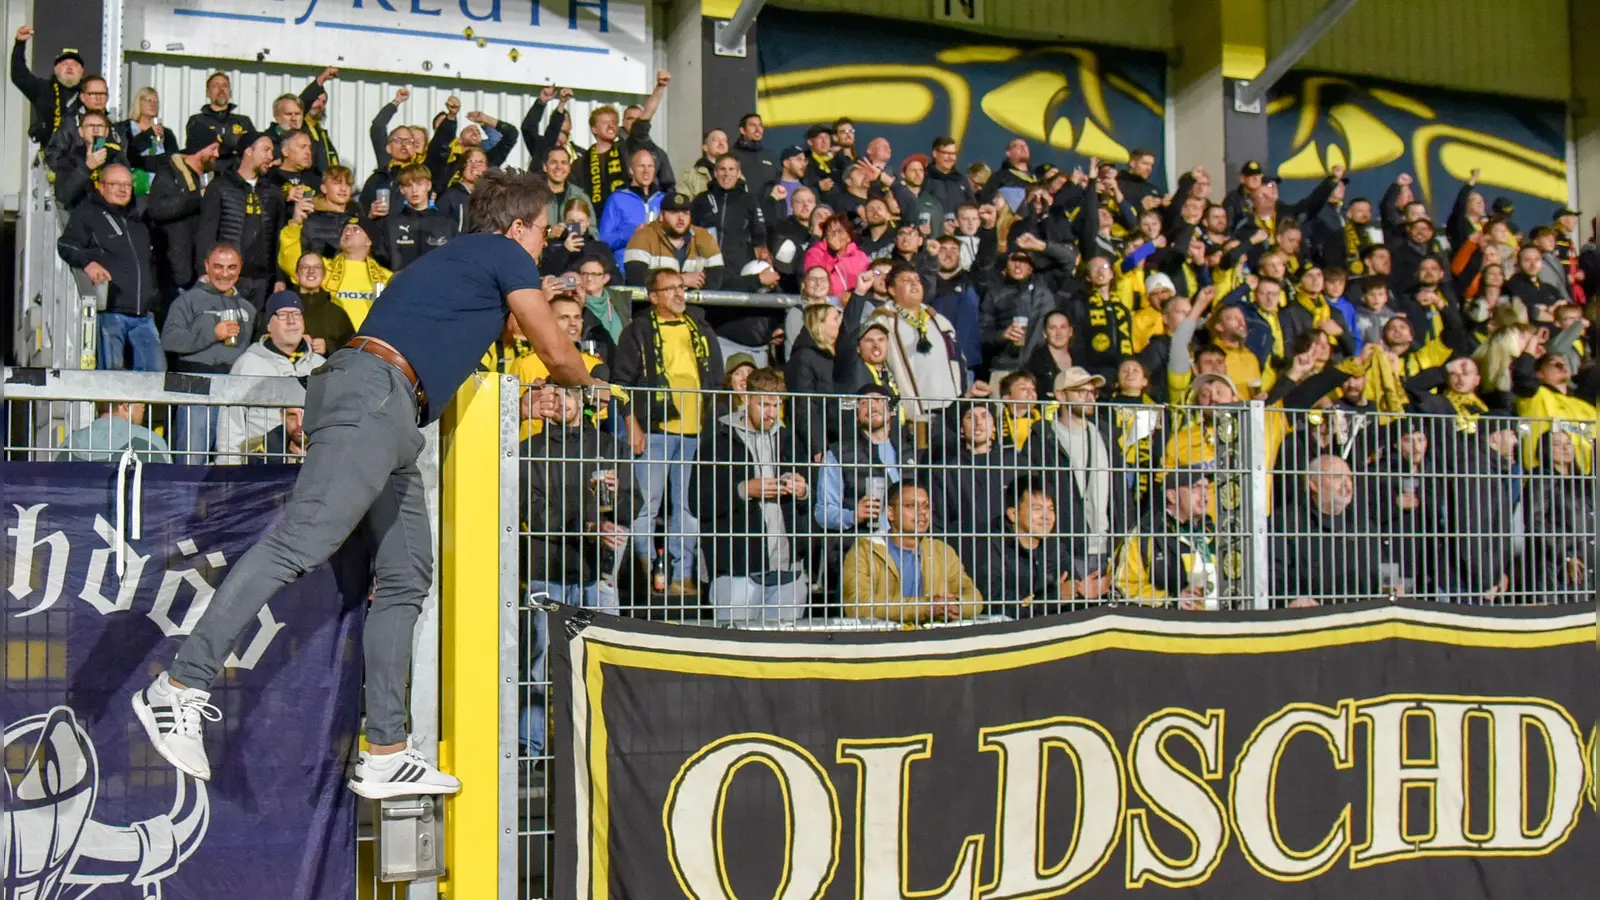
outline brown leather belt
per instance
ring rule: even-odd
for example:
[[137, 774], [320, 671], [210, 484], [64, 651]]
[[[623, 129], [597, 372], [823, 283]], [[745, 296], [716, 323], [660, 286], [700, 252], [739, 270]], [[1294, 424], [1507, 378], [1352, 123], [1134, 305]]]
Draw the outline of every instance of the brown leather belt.
[[416, 395], [419, 417], [424, 416], [428, 408], [426, 392], [410, 364], [394, 347], [379, 339], [371, 337], [357, 336], [347, 343], [344, 347], [373, 355], [392, 366], [403, 375], [413, 389]]

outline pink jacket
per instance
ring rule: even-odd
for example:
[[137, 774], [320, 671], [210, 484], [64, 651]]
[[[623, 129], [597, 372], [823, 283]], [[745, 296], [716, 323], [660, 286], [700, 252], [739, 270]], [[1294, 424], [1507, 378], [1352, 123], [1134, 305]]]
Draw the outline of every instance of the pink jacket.
[[835, 255], [824, 241], [820, 241], [807, 250], [803, 262], [804, 270], [819, 266], [828, 270], [831, 282], [830, 296], [846, 297], [855, 290], [857, 278], [861, 273], [870, 269], [872, 260], [852, 241], [841, 254]]

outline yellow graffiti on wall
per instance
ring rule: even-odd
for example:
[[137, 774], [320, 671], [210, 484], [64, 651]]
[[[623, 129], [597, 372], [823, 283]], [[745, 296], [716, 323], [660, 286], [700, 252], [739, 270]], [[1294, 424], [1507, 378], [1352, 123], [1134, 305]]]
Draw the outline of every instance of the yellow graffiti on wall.
[[[1318, 179], [1338, 164], [1353, 172], [1384, 167], [1409, 154], [1423, 201], [1433, 203], [1432, 189], [1442, 172], [1459, 181], [1466, 181], [1474, 169], [1481, 170], [1479, 183], [1563, 203], [1568, 197], [1564, 160], [1495, 135], [1440, 121], [1437, 113], [1428, 104], [1392, 90], [1364, 86], [1342, 78], [1315, 76], [1304, 79], [1297, 95], [1276, 98], [1268, 106], [1268, 115], [1295, 115], [1296, 123], [1291, 151], [1276, 171], [1284, 179]], [[1318, 141], [1319, 126], [1326, 124], [1338, 138]], [[1329, 103], [1324, 95], [1337, 88], [1338, 101]]]
[[[991, 45], [964, 45], [940, 50], [935, 65], [888, 63], [853, 63], [764, 75], [758, 79], [759, 111], [767, 128], [808, 125], [846, 117], [860, 123], [903, 125], [924, 121], [942, 99], [949, 118], [942, 130], [961, 145], [973, 116], [972, 86], [959, 67], [1037, 61], [1039, 67], [1016, 76], [983, 94], [977, 104], [984, 116], [1011, 133], [1061, 149], [1114, 162], [1127, 162], [1129, 150], [1118, 139], [1105, 94], [1111, 91], [1159, 116], [1163, 114], [1162, 103], [1121, 75], [1102, 75], [1096, 53], [1079, 47], [1053, 46], [1026, 49]], [[1067, 101], [1076, 98], [1082, 114], [1075, 119]]]

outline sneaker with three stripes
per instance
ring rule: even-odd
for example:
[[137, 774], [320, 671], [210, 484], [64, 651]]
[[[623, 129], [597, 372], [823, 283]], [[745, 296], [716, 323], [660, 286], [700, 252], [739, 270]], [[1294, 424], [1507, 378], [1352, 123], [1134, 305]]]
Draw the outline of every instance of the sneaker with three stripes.
[[364, 798], [381, 800], [395, 797], [425, 794], [454, 794], [462, 788], [460, 780], [441, 771], [414, 749], [409, 747], [397, 753], [373, 754], [368, 751], [361, 751], [348, 785], [353, 792]]

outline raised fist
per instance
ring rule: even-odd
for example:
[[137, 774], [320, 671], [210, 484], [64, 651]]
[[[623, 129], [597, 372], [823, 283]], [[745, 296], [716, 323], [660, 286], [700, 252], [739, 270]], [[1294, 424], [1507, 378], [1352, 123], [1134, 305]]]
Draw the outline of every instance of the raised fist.
[[20, 42], [25, 42], [31, 39], [34, 33], [33, 26], [25, 24], [19, 27], [16, 33], [16, 40]]
[[454, 95], [450, 95], [445, 103], [447, 115], [454, 117], [458, 113], [461, 106], [459, 98]]
[[665, 70], [657, 71], [656, 78], [656, 88], [663, 89], [668, 86], [672, 78], [671, 73]]
[[394, 105], [399, 106], [408, 100], [411, 95], [410, 88], [400, 88], [396, 93], [393, 102]]

